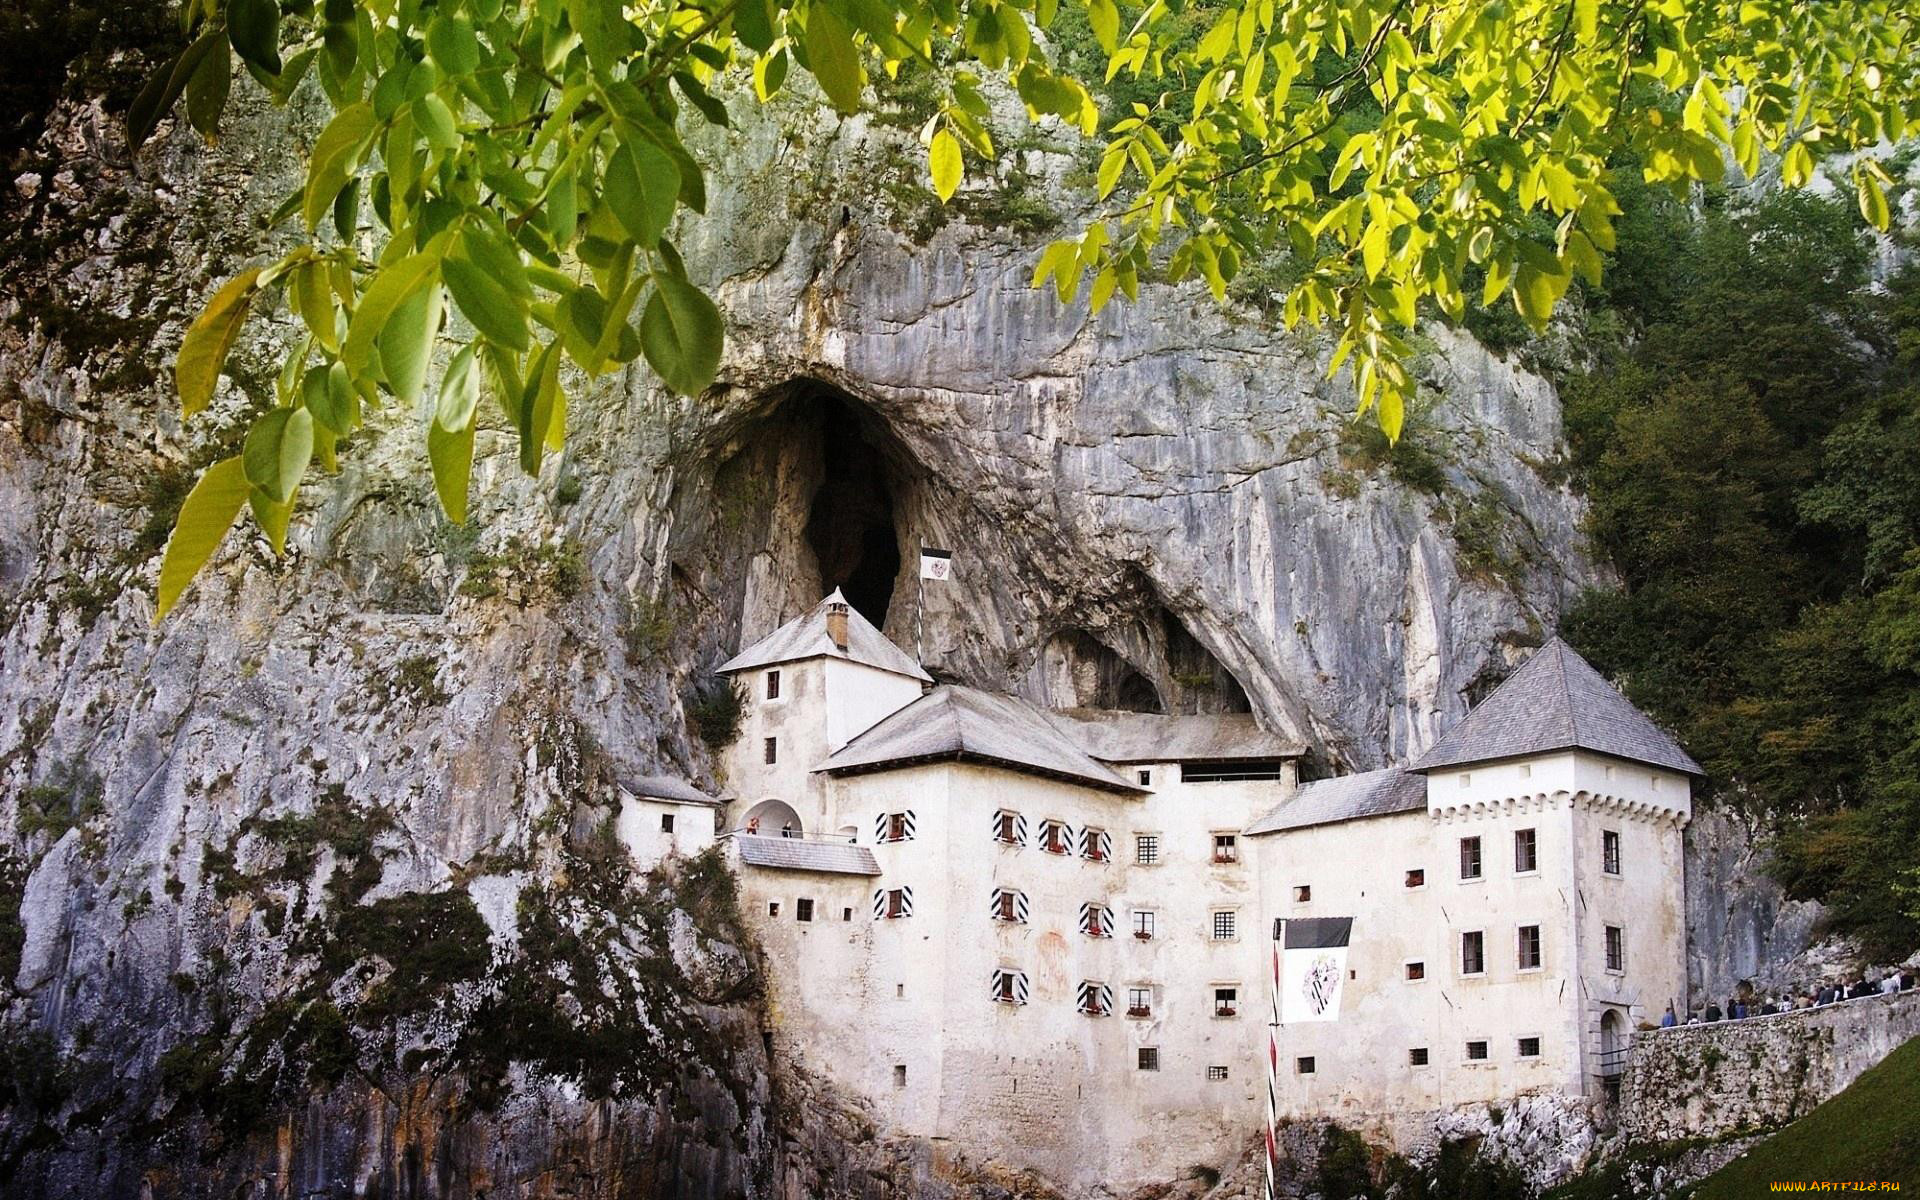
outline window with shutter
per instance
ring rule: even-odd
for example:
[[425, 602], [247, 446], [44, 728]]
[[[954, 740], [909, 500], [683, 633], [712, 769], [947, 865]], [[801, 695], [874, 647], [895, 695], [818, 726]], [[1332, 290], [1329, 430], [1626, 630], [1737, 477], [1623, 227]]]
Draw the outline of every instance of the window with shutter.
[[1027, 826], [1025, 817], [1021, 814], [1008, 810], [1002, 810], [994, 814], [993, 829], [993, 839], [1001, 844], [1013, 846], [1024, 846], [1027, 839]]
[[910, 811], [904, 812], [878, 814], [875, 821], [875, 841], [881, 843], [893, 843], [911, 840], [915, 833], [914, 814]]
[[1112, 990], [1108, 985], [1097, 981], [1084, 981], [1078, 986], [1077, 997], [1078, 1009], [1083, 1015], [1100, 1016], [1110, 1015], [1112, 1010]]
[[1113, 921], [1112, 910], [1103, 904], [1094, 902], [1086, 902], [1080, 906], [1080, 929], [1086, 936], [1100, 938], [1110, 938], [1113, 933]]
[[991, 894], [991, 915], [994, 920], [1009, 923], [1027, 923], [1029, 910], [1028, 900], [1024, 893], [1016, 889], [994, 889]]
[[1039, 844], [1041, 849], [1049, 854], [1065, 855], [1070, 853], [1074, 841], [1071, 827], [1064, 822], [1048, 819], [1041, 822], [1039, 829]]
[[1081, 830], [1080, 843], [1080, 852], [1082, 857], [1088, 861], [1102, 863], [1110, 862], [1112, 858], [1111, 837], [1106, 831], [1089, 827]]
[[895, 889], [884, 889], [874, 892], [874, 919], [897, 919], [912, 916], [912, 893], [910, 887], [903, 886]]
[[1028, 985], [1025, 973], [1016, 969], [1008, 968], [1000, 968], [993, 971], [991, 981], [992, 997], [996, 1002], [1022, 1006], [1028, 1002]]

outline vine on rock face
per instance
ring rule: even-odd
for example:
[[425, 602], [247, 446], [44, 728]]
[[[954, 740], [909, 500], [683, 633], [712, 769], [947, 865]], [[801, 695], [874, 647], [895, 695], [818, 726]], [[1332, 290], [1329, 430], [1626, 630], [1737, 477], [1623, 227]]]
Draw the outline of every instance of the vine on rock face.
[[[693, 396], [713, 383], [722, 356], [723, 317], [688, 275], [668, 231], [704, 212], [706, 167], [679, 136], [683, 107], [716, 126], [732, 120], [718, 83], [750, 78], [754, 101], [768, 102], [798, 65], [841, 114], [862, 110], [871, 73], [943, 60], [940, 103], [921, 129], [933, 191], [945, 202], [964, 184], [967, 155], [994, 157], [981, 71], [1005, 78], [1035, 121], [1057, 120], [1104, 141], [1096, 189], [1106, 209], [1041, 255], [1033, 278], [1070, 302], [1088, 277], [1093, 311], [1155, 272], [1202, 279], [1223, 300], [1240, 264], [1278, 243], [1298, 260], [1282, 308], [1287, 323], [1334, 330], [1330, 375], [1350, 366], [1359, 409], [1397, 438], [1413, 388], [1408, 337], [1428, 302], [1456, 321], [1469, 302], [1463, 280], [1483, 272], [1478, 303], [1510, 301], [1533, 327], [1544, 327], [1576, 272], [1597, 281], [1613, 240], [1609, 162], [1632, 153], [1650, 180], [1684, 189], [1722, 177], [1728, 157], [1751, 176], [1772, 153], [1788, 186], [1809, 182], [1820, 158], [1899, 140], [1920, 114], [1919, 16], [1905, 0], [1818, 4], [1787, 0], [1226, 0], [1075, 0], [1115, 76], [1164, 81], [1165, 89], [1107, 125], [1085, 83], [1060, 68], [1045, 40], [1062, 0], [185, 0], [186, 49], [162, 66], [128, 111], [129, 139], [142, 143], [183, 97], [188, 123], [211, 139], [230, 93], [234, 58], [278, 102], [313, 75], [334, 109], [313, 147], [305, 179], [272, 221], [301, 221], [306, 243], [225, 283], [187, 333], [175, 371], [185, 416], [209, 406], [228, 350], [263, 293], [300, 316], [307, 330], [280, 373], [276, 407], [254, 419], [242, 454], [214, 464], [185, 500], [162, 563], [156, 621], [175, 604], [246, 506], [279, 553], [305, 472], [335, 467], [337, 445], [384, 396], [421, 406], [435, 347], [450, 329], [462, 339], [425, 411], [425, 455], [446, 515], [465, 520], [478, 396], [487, 391], [519, 433], [521, 466], [532, 474], [567, 435], [563, 358], [592, 378], [641, 358], [669, 389]], [[1850, 167], [1862, 212], [1881, 229], [1890, 222], [1885, 169], [1864, 155]]]

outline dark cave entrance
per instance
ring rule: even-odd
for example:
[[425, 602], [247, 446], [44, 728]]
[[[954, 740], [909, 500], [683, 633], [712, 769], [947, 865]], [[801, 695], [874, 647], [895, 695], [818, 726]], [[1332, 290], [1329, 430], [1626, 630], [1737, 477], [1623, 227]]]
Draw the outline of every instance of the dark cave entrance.
[[810, 506], [804, 535], [816, 558], [824, 591], [840, 587], [849, 603], [874, 625], [883, 628], [901, 563], [889, 464], [876, 439], [872, 418], [862, 418], [842, 392], [816, 383], [796, 400], [813, 408], [820, 439], [821, 481]]

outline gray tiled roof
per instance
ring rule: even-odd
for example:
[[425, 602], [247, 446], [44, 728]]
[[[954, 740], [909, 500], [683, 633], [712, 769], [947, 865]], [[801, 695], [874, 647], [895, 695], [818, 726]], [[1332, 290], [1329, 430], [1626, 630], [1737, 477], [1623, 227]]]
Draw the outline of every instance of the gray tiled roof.
[[987, 762], [1130, 793], [1143, 791], [1085, 753], [1054, 715], [1023, 700], [953, 685], [941, 685], [861, 734], [815, 769], [834, 775], [875, 770], [921, 761], [959, 759]]
[[693, 803], [711, 805], [718, 805], [720, 801], [681, 780], [668, 777], [652, 776], [624, 777], [618, 780], [619, 786], [633, 796], [664, 800], [681, 803]]
[[723, 674], [818, 657], [834, 657], [932, 683], [931, 677], [908, 655], [890, 641], [857, 610], [848, 605], [848, 648], [844, 651], [835, 646], [827, 634], [825, 620], [828, 605], [846, 602], [838, 588], [806, 614], [784, 625], [744, 649], [716, 669]]
[[1635, 707], [1578, 654], [1556, 636], [1409, 767], [1418, 771], [1576, 748], [1699, 775], [1702, 769], [1675, 741]]
[[1114, 763], [1167, 762], [1298, 757], [1306, 750], [1303, 742], [1261, 729], [1250, 714], [1186, 715], [1162, 715], [1087, 708], [1054, 710], [1056, 720], [1092, 758]]
[[1396, 767], [1308, 782], [1245, 830], [1248, 835], [1257, 835], [1357, 819], [1426, 809], [1426, 778]]
[[759, 835], [735, 834], [734, 838], [742, 864], [758, 867], [812, 872], [875, 876], [880, 875], [880, 869], [870, 848], [845, 842], [832, 842]]

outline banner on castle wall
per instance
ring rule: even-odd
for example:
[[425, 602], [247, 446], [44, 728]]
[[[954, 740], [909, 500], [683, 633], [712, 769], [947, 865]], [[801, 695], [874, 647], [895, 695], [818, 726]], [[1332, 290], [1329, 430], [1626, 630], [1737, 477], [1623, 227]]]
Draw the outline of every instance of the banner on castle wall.
[[1337, 918], [1310, 918], [1276, 921], [1275, 938], [1280, 943], [1276, 1019], [1281, 1024], [1338, 1020], [1345, 982], [1352, 918]]
[[945, 582], [951, 578], [952, 564], [952, 556], [949, 550], [921, 547], [920, 579]]

